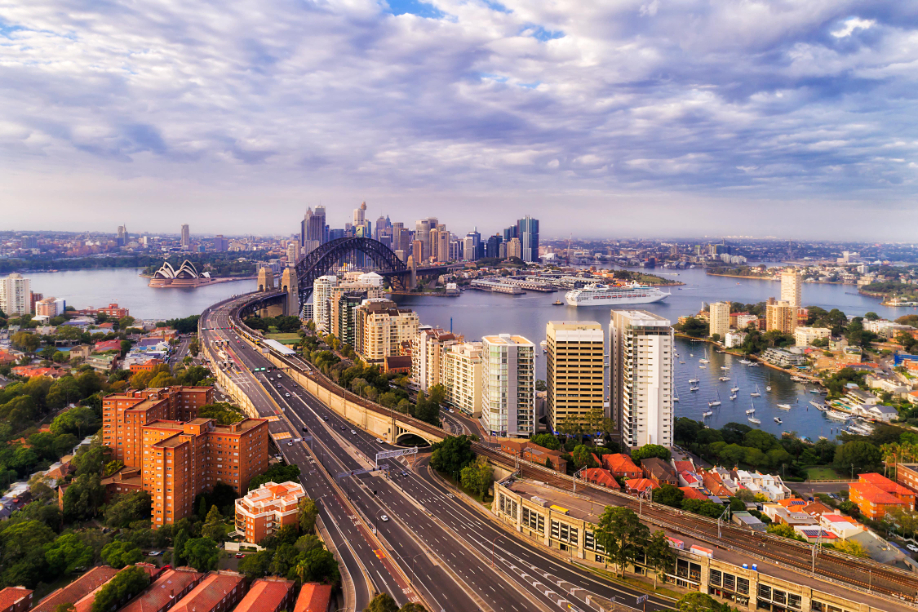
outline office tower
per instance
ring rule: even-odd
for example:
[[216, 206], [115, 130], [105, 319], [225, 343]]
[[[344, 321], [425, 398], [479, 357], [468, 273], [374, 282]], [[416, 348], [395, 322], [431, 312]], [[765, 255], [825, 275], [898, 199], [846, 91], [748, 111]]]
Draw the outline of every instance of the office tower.
[[466, 237], [471, 237], [473, 241], [473, 247], [474, 255], [473, 260], [481, 259], [484, 255], [483, 245], [481, 241], [481, 236], [476, 227], [473, 231], [468, 233]]
[[444, 262], [450, 261], [449, 245], [450, 243], [450, 233], [445, 228], [441, 230], [438, 230], [437, 253], [437, 261]]
[[449, 256], [448, 257], [448, 261], [459, 261], [462, 259], [461, 250], [462, 252], [461, 243], [454, 235], [450, 234], [448, 249]]
[[337, 286], [338, 280], [336, 276], [331, 275], [328, 275], [317, 278], [314, 282], [313, 287], [313, 315], [317, 331], [321, 331], [324, 333], [330, 333], [329, 304], [329, 300], [331, 293], [333, 287]]
[[10, 275], [0, 280], [0, 309], [9, 317], [32, 313], [32, 306], [30, 280], [17, 273], [11, 273]]
[[446, 399], [448, 403], [468, 416], [478, 419], [481, 415], [482, 377], [482, 342], [467, 342], [454, 344], [448, 347], [445, 357], [445, 380], [444, 384], [447, 390]]
[[507, 248], [506, 255], [508, 258], [515, 257], [522, 259], [522, 246], [519, 238], [513, 237], [507, 244]]
[[309, 231], [311, 220], [314, 214], [311, 208], [312, 207], [308, 207], [303, 219], [301, 222], [300, 237], [301, 245], [306, 246], [309, 239]]
[[436, 229], [437, 225], [437, 218], [429, 218], [416, 221], [415, 241], [421, 241], [422, 249], [413, 254], [415, 261], [420, 263], [426, 261], [431, 257], [430, 246], [430, 233], [432, 229]]
[[801, 277], [796, 269], [782, 271], [781, 276], [781, 300], [788, 302], [792, 307], [799, 308], [801, 305]]
[[113, 450], [113, 458], [124, 462], [125, 469], [102, 483], [113, 490], [120, 485], [126, 490], [143, 490], [151, 492], [153, 528], [175, 522], [194, 513], [193, 502], [197, 494], [211, 490], [218, 481], [228, 484], [240, 495], [246, 492], [250, 478], [267, 470], [268, 448], [268, 421], [260, 419], [248, 419], [229, 425], [219, 425], [211, 419], [197, 417], [199, 408], [213, 402], [213, 387], [175, 387], [148, 389], [103, 397], [103, 443]]
[[673, 387], [673, 362], [674, 334], [669, 320], [646, 311], [630, 310], [612, 310], [610, 326], [611, 382], [610, 389], [613, 417], [618, 420], [623, 445], [634, 448], [649, 444], [657, 444], [669, 447], [672, 443], [673, 413], [672, 391]]
[[404, 224], [401, 222], [395, 222], [391, 224], [391, 247], [393, 251], [403, 250], [407, 254], [410, 248], [408, 233], [404, 228]]
[[355, 343], [354, 348], [360, 357], [369, 363], [382, 363], [387, 356], [397, 356], [402, 342], [410, 343], [417, 334], [419, 326], [419, 316], [409, 309], [398, 308], [394, 302], [384, 298], [366, 299], [355, 311]]
[[485, 253], [486, 258], [496, 258], [500, 257], [500, 245], [502, 242], [502, 237], [498, 235], [494, 235], [489, 238], [486, 244]]
[[591, 321], [550, 321], [546, 327], [547, 353], [546, 371], [547, 393], [547, 413], [548, 425], [553, 432], [561, 431], [568, 422], [577, 422], [586, 426], [587, 431], [599, 431], [600, 419], [604, 417], [603, 395], [604, 391], [604, 332], [600, 323]]
[[729, 302], [715, 302], [710, 305], [709, 332], [709, 336], [718, 335], [721, 342], [725, 337], [730, 328], [730, 313], [731, 307]]
[[491, 435], [506, 436], [529, 436], [535, 432], [535, 356], [533, 343], [524, 337], [507, 334], [484, 336], [482, 340], [482, 386], [481, 421], [484, 427]]
[[417, 334], [411, 341], [411, 353], [412, 363], [411, 378], [418, 389], [427, 393], [432, 386], [445, 384], [445, 368], [446, 354], [449, 347], [458, 343], [456, 336], [452, 333], [442, 329], [425, 326], [420, 328]]
[[341, 229], [328, 229], [327, 234], [327, 243], [347, 236], [347, 230]]
[[181, 246], [186, 249], [189, 248], [191, 243], [189, 225], [184, 223], [181, 227]]
[[423, 241], [419, 239], [415, 239], [412, 244], [412, 249], [411, 258], [415, 261], [421, 261], [423, 250]]
[[353, 227], [363, 226], [365, 223], [365, 215], [367, 208], [365, 200], [359, 207], [354, 210], [353, 215]]
[[299, 240], [295, 239], [288, 242], [286, 253], [287, 261], [289, 265], [293, 265], [298, 261], [299, 257], [300, 249], [300, 245]]
[[228, 242], [223, 235], [215, 235], [213, 242], [215, 252], [226, 252], [228, 247]]
[[431, 229], [429, 232], [429, 243], [427, 251], [429, 255], [430, 260], [435, 261], [440, 261], [438, 257], [438, 252], [439, 236], [440, 232], [436, 229]]
[[508, 255], [509, 242], [501, 242], [498, 246], [498, 257], [501, 259], [507, 259]]
[[797, 314], [798, 308], [794, 306], [789, 302], [783, 300], [779, 301], [770, 300], [766, 305], [766, 331], [771, 331], [775, 330], [787, 334], [794, 334], [797, 324]]
[[126, 229], [126, 225], [119, 225], [117, 232], [117, 242], [118, 246], [125, 246], [129, 241], [128, 234]]
[[520, 240], [522, 249], [522, 254], [521, 258], [526, 262], [535, 262], [539, 261], [539, 221], [528, 216], [518, 221], [518, 236]]
[[475, 248], [474, 237], [467, 235], [463, 241], [463, 259], [466, 261], [475, 261]]
[[518, 226], [514, 225], [504, 229], [503, 232], [503, 242], [509, 242], [509, 240], [515, 237], [519, 238], [518, 230]]

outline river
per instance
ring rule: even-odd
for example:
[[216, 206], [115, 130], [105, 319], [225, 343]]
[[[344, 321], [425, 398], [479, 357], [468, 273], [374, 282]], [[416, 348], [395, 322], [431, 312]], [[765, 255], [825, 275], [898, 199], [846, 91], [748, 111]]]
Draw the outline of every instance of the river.
[[[752, 407], [751, 393], [758, 384], [762, 397], [755, 399], [756, 416], [761, 420], [761, 429], [780, 435], [784, 431], [794, 431], [815, 440], [819, 436], [834, 437], [838, 426], [808, 404], [809, 400], [820, 397], [808, 392], [804, 385], [793, 383], [787, 374], [764, 367], [748, 368], [738, 363], [737, 358], [708, 351], [711, 362], [705, 370], [698, 367], [703, 345], [677, 340], [678, 350], [686, 364], [676, 364], [675, 383], [680, 402], [676, 404], [676, 415], [699, 419], [718, 392], [722, 403], [706, 421], [714, 428], [732, 421], [747, 423], [746, 411]], [[537, 344], [545, 338], [545, 326], [549, 320], [596, 320], [608, 329], [609, 307], [579, 308], [551, 304], [564, 294], [525, 293], [517, 296], [465, 290], [458, 298], [418, 296], [397, 296], [397, 302], [418, 312], [422, 323], [451, 329], [471, 340], [479, 340], [483, 335], [505, 333], [522, 335]], [[29, 274], [34, 292], [66, 299], [68, 304], [80, 308], [117, 302], [137, 318], [166, 319], [199, 314], [205, 307], [233, 295], [253, 290], [256, 281], [250, 280], [216, 284], [195, 289], [152, 289], [134, 269], [105, 269], [85, 271]], [[780, 294], [778, 282], [708, 276], [701, 269], [670, 272], [663, 269], [655, 273], [683, 282], [684, 286], [668, 288], [673, 295], [665, 301], [640, 307], [675, 321], [679, 317], [697, 312], [703, 302], [726, 300], [755, 303]], [[829, 309], [839, 308], [850, 317], [873, 311], [885, 318], [894, 318], [915, 310], [886, 308], [880, 305], [880, 300], [859, 295], [853, 286], [803, 283], [801, 303]], [[538, 350], [538, 377], [545, 379], [545, 358]], [[700, 378], [700, 391], [690, 393], [688, 381], [692, 378]], [[735, 384], [741, 388], [735, 401], [729, 400], [729, 389]], [[780, 403], [792, 404], [791, 411], [781, 411], [776, 406]], [[730, 382], [719, 382], [725, 364]], [[783, 418], [781, 426], [773, 421], [774, 417]], [[771, 393], [764, 389], [771, 384]]]

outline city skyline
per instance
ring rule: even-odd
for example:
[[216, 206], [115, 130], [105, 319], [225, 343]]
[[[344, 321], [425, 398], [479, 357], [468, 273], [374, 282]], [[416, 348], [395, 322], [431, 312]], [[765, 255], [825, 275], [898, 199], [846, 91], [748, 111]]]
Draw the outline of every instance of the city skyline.
[[0, 195], [6, 203], [3, 228], [38, 228], [40, 223], [95, 231], [121, 224], [154, 232], [171, 231], [177, 219], [205, 233], [278, 233], [317, 204], [328, 207], [330, 224], [360, 201], [406, 221], [434, 214], [449, 227], [498, 227], [502, 218], [531, 215], [560, 235], [572, 232], [583, 237], [746, 234], [755, 233], [789, 238], [908, 239], [916, 218], [913, 101], [914, 77], [905, 69], [916, 53], [907, 42], [917, 26], [909, 6], [878, 7], [866, 2], [826, 3], [805, 7], [714, 4], [675, 6], [647, 0], [606, 6], [545, 7], [530, 2], [368, 1], [322, 8], [273, 2], [240, 5], [217, 21], [203, 4], [162, 5], [154, 22], [110, 4], [71, 10], [65, 0], [47, 0], [6, 8], [0, 16], [2, 72], [6, 95], [0, 98], [0, 151], [7, 171]]

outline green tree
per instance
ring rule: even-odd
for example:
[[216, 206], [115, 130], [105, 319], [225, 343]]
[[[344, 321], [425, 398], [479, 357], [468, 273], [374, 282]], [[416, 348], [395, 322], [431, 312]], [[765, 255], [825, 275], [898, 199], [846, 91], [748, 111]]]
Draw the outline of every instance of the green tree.
[[92, 605], [90, 612], [107, 612], [119, 607], [148, 587], [150, 580], [149, 575], [143, 568], [135, 566], [124, 570], [117, 574], [98, 591]]
[[650, 537], [650, 531], [640, 520], [636, 513], [627, 508], [608, 506], [604, 511], [597, 525], [595, 534], [597, 542], [602, 545], [616, 565], [616, 569], [623, 576], [628, 563], [633, 563], [646, 547]]
[[682, 503], [685, 496], [684, 492], [674, 485], [669, 484], [665, 484], [653, 491], [652, 496], [654, 502], [677, 508], [681, 508]]
[[7, 527], [0, 538], [0, 546], [2, 546], [2, 557], [0, 557], [0, 568], [2, 568], [2, 582], [7, 585], [22, 585], [33, 589], [47, 574], [47, 562], [45, 556], [45, 546], [55, 539], [53, 531], [43, 522], [36, 520], [26, 520]]
[[37, 335], [29, 332], [20, 331], [13, 334], [11, 338], [12, 344], [29, 355], [34, 354], [40, 345], [40, 340]]
[[229, 425], [244, 419], [245, 415], [240, 409], [226, 402], [217, 402], [219, 403], [210, 404], [203, 406], [198, 412], [198, 417], [215, 419], [219, 425]]
[[645, 551], [647, 566], [655, 570], [654, 583], [654, 589], [657, 585], [657, 579], [668, 571], [672, 572], [675, 564], [676, 556], [671, 546], [668, 538], [662, 530], [658, 530], [651, 535], [647, 543]]
[[204, 538], [208, 538], [217, 542], [223, 541], [226, 534], [226, 525], [225, 527], [223, 516], [216, 505], [213, 505], [207, 515], [201, 533]]
[[793, 527], [784, 523], [775, 523], [768, 526], [767, 531], [772, 534], [786, 538], [801, 541], [805, 541], [803, 537], [795, 531]]
[[464, 436], [450, 436], [442, 441], [432, 445], [432, 452], [430, 464], [435, 470], [445, 474], [452, 475], [459, 472], [474, 460], [474, 454], [471, 449], [471, 437], [463, 435]]
[[239, 571], [243, 573], [250, 579], [262, 578], [268, 573], [274, 552], [270, 550], [264, 550], [252, 554], [248, 554], [238, 564]]
[[[58, 434], [68, 433], [83, 436], [93, 432], [99, 425], [99, 420], [92, 408], [85, 406], [76, 406], [55, 417], [50, 426], [51, 433]], [[65, 377], [70, 380], [73, 387], [73, 394], [72, 399], [77, 399], [82, 396], [78, 381], [70, 377]], [[48, 396], [50, 397], [52, 393], [61, 392], [53, 386]]]
[[882, 461], [882, 455], [880, 449], [871, 442], [863, 441], [852, 441], [842, 444], [835, 452], [833, 463], [834, 468], [842, 473], [850, 472], [851, 468], [857, 473], [872, 471], [880, 466]]
[[210, 571], [216, 568], [218, 562], [221, 554], [216, 541], [210, 538], [204, 537], [187, 540], [183, 550], [183, 554], [189, 565], [199, 571], [204, 572]]
[[174, 548], [173, 560], [176, 567], [185, 565], [186, 557], [184, 552], [185, 546], [189, 540], [189, 536], [187, 531], [183, 529], [180, 529], [175, 536], [173, 544]]
[[45, 556], [49, 569], [53, 574], [60, 575], [71, 573], [80, 567], [88, 567], [92, 565], [93, 559], [93, 551], [77, 534], [69, 533], [60, 536], [53, 543], [46, 546], [45, 551]]
[[632, 451], [631, 456], [634, 461], [640, 461], [646, 458], [650, 458], [652, 457], [659, 458], [666, 462], [670, 461], [671, 455], [670, 450], [663, 446], [654, 444], [647, 444]]
[[63, 501], [63, 512], [66, 520], [84, 520], [95, 516], [100, 506], [104, 503], [105, 491], [101, 484], [101, 477], [97, 474], [84, 474], [76, 478], [65, 491]]
[[558, 450], [561, 446], [560, 440], [555, 436], [549, 433], [539, 433], [531, 437], [530, 442], [550, 450]]
[[576, 446], [572, 454], [574, 464], [575, 464], [578, 469], [585, 467], [590, 468], [599, 466], [593, 457], [593, 453], [590, 447], [581, 444]]
[[300, 502], [298, 506], [298, 519], [301, 532], [305, 534], [310, 534], [314, 532], [318, 513], [318, 508], [314, 500], [304, 497]]
[[[340, 576], [338, 564], [331, 552], [321, 547], [315, 547], [299, 554], [296, 564], [292, 571], [301, 583], [310, 582], [319, 582], [337, 584], [340, 580]], [[288, 573], [288, 578], [292, 578]]]
[[383, 592], [375, 596], [367, 607], [364, 612], [399, 612], [397, 602], [387, 593]]
[[143, 555], [139, 547], [130, 542], [120, 541], [116, 541], [108, 544], [102, 549], [101, 555], [103, 560], [112, 567], [118, 569], [139, 562], [143, 559]]

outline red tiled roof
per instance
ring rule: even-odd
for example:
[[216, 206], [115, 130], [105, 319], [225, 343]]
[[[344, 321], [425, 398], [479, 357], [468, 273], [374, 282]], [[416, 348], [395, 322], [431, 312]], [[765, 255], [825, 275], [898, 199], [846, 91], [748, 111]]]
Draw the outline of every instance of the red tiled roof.
[[93, 568], [68, 585], [53, 592], [43, 599], [33, 608], [33, 612], [52, 612], [59, 603], [74, 603], [110, 580], [119, 570], [105, 566], [100, 566]]
[[26, 597], [34, 591], [25, 588], [16, 586], [17, 587], [7, 587], [1, 590], [0, 591], [0, 610], [5, 610], [12, 607], [23, 598]]
[[180, 568], [164, 572], [147, 590], [124, 607], [120, 612], [156, 612], [166, 607], [172, 597], [176, 597], [192, 584], [198, 584], [204, 575], [189, 569]]
[[583, 478], [588, 481], [606, 487], [616, 489], [621, 489], [621, 487], [610, 472], [608, 470], [600, 468], [589, 468], [584, 471]]
[[[233, 572], [211, 572], [173, 607], [173, 611], [178, 612], [209, 612], [218, 606], [224, 598], [231, 596], [233, 589], [245, 587], [245, 579], [243, 575]], [[237, 597], [241, 597], [241, 592], [237, 592]]]
[[861, 498], [872, 504], [887, 505], [901, 505], [905, 503], [897, 498], [893, 495], [884, 491], [878, 487], [870, 483], [862, 482], [849, 484], [849, 491], [857, 492]]
[[698, 477], [691, 471], [684, 471], [680, 473], [680, 474], [685, 481], [690, 484], [695, 483], [699, 481]]
[[641, 469], [633, 462], [629, 456], [619, 453], [614, 454], [607, 454], [602, 457], [603, 463], [603, 467], [613, 473], [641, 473]]
[[278, 609], [294, 588], [294, 582], [280, 579], [258, 579], [251, 586], [248, 592], [235, 608], [234, 612], [273, 612]]
[[[106, 582], [95, 589], [74, 603], [75, 612], [89, 612], [96, 597], [99, 591], [105, 586]], [[135, 564], [145, 571], [154, 580], [163, 570], [151, 564], [144, 563]], [[127, 567], [120, 570], [124, 571]]]
[[860, 474], [860, 482], [866, 482], [872, 484], [877, 487], [886, 492], [895, 495], [914, 496], [915, 492], [877, 473]]
[[695, 468], [691, 461], [674, 461], [675, 469], [680, 473], [685, 471], [694, 472]]
[[633, 479], [626, 482], [626, 488], [629, 490], [635, 490], [642, 491], [648, 488], [655, 489], [660, 488], [660, 485], [649, 479], [642, 478], [638, 479]]
[[329, 606], [332, 590], [332, 586], [313, 583], [305, 583], [302, 588], [294, 608], [294, 612], [326, 612]]
[[690, 499], [695, 499], [703, 501], [707, 501], [709, 497], [697, 489], [692, 487], [678, 487], [684, 493], [684, 497]]

